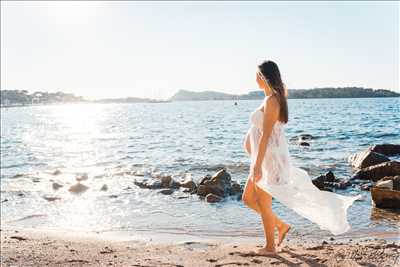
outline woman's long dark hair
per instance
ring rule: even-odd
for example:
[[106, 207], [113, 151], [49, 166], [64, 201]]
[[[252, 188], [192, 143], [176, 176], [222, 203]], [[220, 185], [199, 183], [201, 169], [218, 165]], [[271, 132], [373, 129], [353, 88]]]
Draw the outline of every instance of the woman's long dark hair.
[[287, 89], [285, 85], [282, 81], [279, 69], [276, 63], [272, 61], [268, 60], [269, 61], [265, 61], [258, 66], [259, 69], [266, 79], [268, 79], [269, 86], [273, 88], [273, 93], [277, 96], [280, 106], [280, 121], [286, 123], [288, 122], [288, 112], [287, 97], [288, 93]]

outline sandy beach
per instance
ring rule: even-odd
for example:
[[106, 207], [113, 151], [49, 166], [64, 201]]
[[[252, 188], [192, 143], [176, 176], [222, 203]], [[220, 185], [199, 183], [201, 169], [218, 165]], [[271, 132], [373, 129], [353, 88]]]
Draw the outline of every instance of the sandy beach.
[[262, 245], [255, 243], [237, 243], [193, 241], [187, 242], [164, 242], [126, 241], [108, 240], [82, 235], [78, 236], [49, 233], [27, 230], [1, 230], [1, 266], [215, 266], [352, 266], [400, 266], [399, 254], [400, 250], [400, 245], [398, 241], [388, 241], [384, 239], [372, 238], [366, 238], [354, 240], [350, 239], [345, 242], [333, 240], [310, 241], [306, 240], [286, 240], [282, 246], [277, 256], [259, 256], [252, 254], [251, 250]]

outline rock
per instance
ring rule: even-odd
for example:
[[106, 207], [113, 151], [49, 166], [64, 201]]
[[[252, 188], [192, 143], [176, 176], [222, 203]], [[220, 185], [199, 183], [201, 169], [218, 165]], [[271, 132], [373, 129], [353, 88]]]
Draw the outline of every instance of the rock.
[[308, 134], [301, 134], [298, 136], [294, 136], [290, 138], [290, 141], [296, 141], [300, 142], [302, 141], [315, 139], [314, 138], [312, 135]]
[[169, 175], [164, 175], [166, 176], [162, 176], [161, 179], [162, 187], [167, 188], [170, 186], [172, 179], [173, 178]]
[[150, 181], [147, 185], [148, 187], [146, 188], [153, 189], [159, 189], [163, 187], [162, 182], [158, 180], [154, 180]]
[[336, 179], [332, 171], [328, 171], [325, 175], [327, 183], [328, 182], [335, 182]]
[[134, 180], [134, 184], [141, 188], [149, 188], [148, 184], [149, 182], [150, 181], [146, 178], [138, 178]]
[[80, 182], [81, 181], [87, 180], [88, 178], [88, 174], [86, 173], [82, 173], [84, 174], [80, 174], [76, 176], [76, 181]]
[[202, 185], [207, 181], [211, 180], [211, 175], [208, 174], [200, 180], [199, 185]]
[[196, 189], [197, 187], [196, 183], [194, 182], [192, 178], [187, 178], [189, 179], [185, 179], [185, 180], [180, 182], [180, 185], [181, 187], [190, 189], [192, 191]]
[[62, 199], [60, 197], [48, 196], [43, 196], [43, 200], [44, 199], [50, 202], [57, 200], [58, 200]]
[[85, 192], [88, 188], [89, 190], [89, 187], [85, 185], [80, 183], [79, 181], [77, 184], [71, 186], [68, 190], [69, 191], [73, 193], [80, 193]]
[[325, 184], [323, 183], [325, 183], [325, 179], [326, 179], [325, 175], [322, 175], [318, 176], [319, 177], [313, 179], [312, 182], [316, 187], [320, 189], [324, 188]]
[[61, 171], [60, 170], [56, 170], [51, 174], [56, 176], [61, 174]]
[[328, 171], [325, 175], [321, 175], [316, 178], [313, 179], [312, 182], [316, 187], [322, 190], [328, 191], [332, 191], [331, 187], [340, 188], [340, 189], [344, 188], [348, 186], [350, 182], [346, 180], [342, 181], [338, 179], [336, 179], [332, 171]]
[[383, 188], [393, 190], [393, 181], [391, 180], [383, 180], [385, 181], [379, 180], [376, 184], [375, 186], [381, 188]]
[[378, 181], [382, 181], [391, 180], [393, 183], [393, 189], [391, 190], [400, 191], [400, 176], [387, 176]]
[[56, 182], [53, 182], [52, 187], [54, 190], [58, 190], [60, 188], [64, 186]]
[[172, 179], [170, 184], [169, 187], [174, 189], [178, 189], [180, 187], [180, 183], [176, 181], [173, 179]]
[[232, 185], [230, 194], [233, 195], [237, 194], [241, 194], [243, 193], [243, 189], [242, 189], [241, 185], [236, 182], [233, 182]]
[[311, 145], [307, 142], [300, 142], [299, 145], [302, 146], [309, 146]]
[[390, 159], [384, 155], [373, 151], [370, 149], [368, 149], [354, 154], [348, 157], [348, 160], [353, 167], [358, 168], [365, 168], [374, 165], [389, 161], [390, 161]]
[[379, 208], [381, 208], [400, 209], [400, 191], [391, 190], [383, 188], [375, 187], [375, 186], [371, 188], [371, 195], [374, 205]]
[[100, 190], [101, 191], [107, 191], [108, 190], [108, 186], [105, 184], [104, 183]]
[[400, 145], [396, 144], [378, 144], [380, 145], [375, 145], [371, 147], [371, 151], [382, 154], [387, 156], [391, 156], [400, 155]]
[[210, 193], [206, 195], [206, 201], [209, 203], [215, 203], [220, 201], [224, 199], [223, 198], [217, 195]]
[[375, 182], [386, 176], [395, 176], [400, 175], [400, 162], [394, 161], [388, 161], [390, 162], [386, 162], [371, 166], [370, 167], [364, 168], [356, 172], [352, 179], [358, 179], [371, 180]]
[[231, 179], [230, 174], [226, 171], [225, 167], [214, 174], [211, 178], [208, 176], [204, 177], [201, 181], [197, 191], [197, 194], [201, 196], [205, 196], [210, 193], [223, 197], [229, 194], [231, 187]]
[[150, 180], [146, 178], [141, 178], [143, 179], [137, 178], [139, 179], [135, 179], [134, 184], [140, 187], [140, 188], [153, 189], [160, 189], [164, 186], [162, 186], [162, 182], [159, 180]]
[[167, 189], [162, 189], [157, 192], [165, 195], [169, 195], [173, 193], [175, 191], [169, 188], [165, 188]]

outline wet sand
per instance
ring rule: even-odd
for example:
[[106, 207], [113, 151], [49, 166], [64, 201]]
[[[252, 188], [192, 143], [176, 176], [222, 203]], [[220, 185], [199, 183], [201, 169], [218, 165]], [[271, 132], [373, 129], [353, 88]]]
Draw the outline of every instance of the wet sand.
[[313, 241], [307, 240], [285, 240], [277, 256], [257, 256], [249, 252], [256, 247], [261, 247], [262, 243], [232, 243], [199, 241], [181, 242], [158, 243], [151, 241], [127, 241], [107, 240], [94, 237], [77, 236], [22, 230], [1, 229], [1, 266], [215, 266], [352, 266], [400, 266], [400, 242], [374, 238], [342, 241], [328, 240]]

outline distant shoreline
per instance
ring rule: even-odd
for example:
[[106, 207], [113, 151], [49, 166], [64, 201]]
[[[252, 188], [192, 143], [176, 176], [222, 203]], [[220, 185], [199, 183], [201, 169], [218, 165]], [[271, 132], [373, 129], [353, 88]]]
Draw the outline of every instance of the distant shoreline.
[[[131, 104], [144, 103], [157, 104], [161, 103], [182, 102], [190, 102], [213, 101], [234, 101], [232, 102], [244, 101], [261, 100], [264, 98], [254, 98], [250, 99], [203, 99], [195, 100], [197, 99], [187, 100], [178, 100], [172, 101], [166, 100], [154, 101], [132, 102], [101, 102], [97, 101], [69, 102], [52, 103], [32, 104], [27, 104], [5, 105], [1, 105], [0, 108], [11, 108], [24, 107], [47, 106], [69, 105], [72, 104]], [[288, 98], [288, 100], [295, 99], [300, 99], [304, 100], [313, 99], [360, 99], [383, 98], [399, 98], [399, 96], [375, 96], [373, 97], [314, 97], [292, 98]]]

